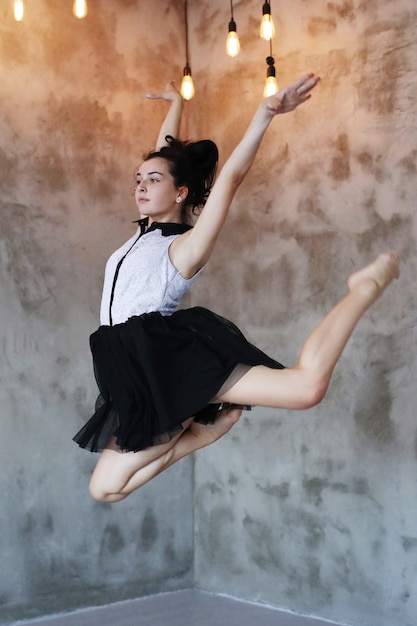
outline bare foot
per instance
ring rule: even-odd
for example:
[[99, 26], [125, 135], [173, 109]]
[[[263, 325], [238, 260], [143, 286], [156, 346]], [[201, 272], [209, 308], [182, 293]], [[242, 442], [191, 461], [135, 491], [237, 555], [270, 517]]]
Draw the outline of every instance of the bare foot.
[[199, 445], [200, 448], [204, 447], [216, 441], [228, 432], [238, 421], [243, 410], [236, 408], [220, 411], [216, 418], [214, 423], [205, 425], [197, 422], [192, 422], [189, 428], [190, 433], [196, 437], [201, 445]]
[[374, 262], [362, 269], [352, 274], [348, 280], [348, 287], [350, 291], [360, 286], [366, 290], [369, 296], [375, 299], [381, 295], [384, 290], [392, 280], [399, 277], [399, 257], [395, 254], [391, 252], [381, 254], [376, 258]]

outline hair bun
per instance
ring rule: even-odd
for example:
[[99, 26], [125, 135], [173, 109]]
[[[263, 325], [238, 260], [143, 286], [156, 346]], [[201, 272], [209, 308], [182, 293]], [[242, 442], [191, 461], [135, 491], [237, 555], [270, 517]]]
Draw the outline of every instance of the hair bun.
[[186, 157], [189, 161], [192, 167], [199, 169], [202, 175], [209, 172], [214, 168], [216, 168], [219, 156], [218, 150], [216, 144], [210, 140], [206, 139], [186, 144], [184, 148]]

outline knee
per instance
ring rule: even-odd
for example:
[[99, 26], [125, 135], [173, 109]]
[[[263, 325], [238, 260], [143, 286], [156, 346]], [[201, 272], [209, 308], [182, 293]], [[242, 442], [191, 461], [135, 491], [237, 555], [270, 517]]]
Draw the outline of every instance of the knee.
[[107, 498], [108, 494], [103, 490], [94, 478], [93, 476], [89, 484], [89, 492], [92, 498], [97, 501], [100, 502], [107, 502]]
[[230, 426], [231, 427], [235, 425], [239, 420], [241, 416], [242, 412], [242, 409], [237, 406], [236, 407], [226, 410], [225, 417], [226, 421]]
[[125, 498], [126, 496], [122, 494], [118, 493], [112, 493], [105, 489], [103, 485], [97, 480], [93, 474], [89, 484], [89, 492], [92, 498], [98, 502], [105, 503], [114, 503], [119, 501]]

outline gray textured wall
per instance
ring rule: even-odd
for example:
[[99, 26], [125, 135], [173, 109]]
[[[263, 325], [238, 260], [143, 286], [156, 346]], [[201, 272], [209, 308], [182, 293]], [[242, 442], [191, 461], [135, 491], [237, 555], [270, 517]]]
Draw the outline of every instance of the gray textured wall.
[[[319, 73], [323, 79], [310, 102], [291, 116], [275, 120], [253, 169], [234, 202], [232, 217], [211, 263], [193, 293], [193, 301], [206, 304], [236, 321], [251, 339], [286, 364], [294, 364], [305, 337], [326, 312], [344, 293], [346, 276], [385, 249], [396, 249], [403, 258], [402, 277], [363, 319], [340, 362], [325, 401], [315, 410], [296, 413], [258, 409], [246, 416], [226, 439], [196, 456], [195, 491], [195, 577], [196, 586], [352, 624], [388, 626], [414, 626], [417, 613], [417, 577], [416, 298], [416, 221], [417, 7], [415, 1], [309, 2], [272, 3], [278, 34], [273, 43], [280, 83], [285, 84], [308, 69]], [[236, 2], [235, 14], [242, 45], [241, 55], [230, 60], [216, 43], [228, 19], [222, 2], [207, 2], [201, 15], [195, 11], [192, 50], [213, 50], [198, 62], [195, 133], [213, 135], [225, 157], [239, 137], [257, 103], [263, 84], [269, 45], [256, 38], [260, 2]], [[223, 112], [219, 124], [219, 102]]]
[[[195, 585], [355, 625], [412, 626], [417, 610], [415, 579], [417, 573], [416, 488], [416, 235], [416, 9], [414, 0], [322, 3], [302, 0], [274, 6], [279, 34], [273, 44], [280, 82], [286, 83], [310, 68], [324, 77], [311, 102], [292, 116], [276, 120], [262, 147], [257, 163], [240, 191], [218, 249], [193, 292], [192, 302], [205, 304], [237, 321], [251, 339], [286, 363], [293, 364], [305, 336], [344, 292], [344, 280], [351, 270], [369, 261], [380, 249], [393, 248], [403, 256], [402, 278], [363, 320], [338, 367], [326, 400], [315, 411], [295, 413], [256, 409], [239, 423], [227, 439], [195, 456]], [[79, 22], [71, 16], [71, 4], [38, 0], [21, 24], [14, 23], [8, 2], [0, 7], [0, 209], [1, 421], [0, 622], [192, 585], [192, 463], [186, 460], [118, 506], [98, 505], [87, 496], [87, 483], [95, 458], [71, 444], [71, 436], [90, 413], [94, 392], [87, 336], [96, 327], [103, 267], [107, 255], [130, 234], [135, 211], [129, 192], [136, 160], [151, 146], [165, 106], [144, 100], [143, 94], [172, 78], [180, 79], [183, 63], [182, 2], [125, 0], [91, 0], [89, 19]], [[188, 106], [184, 128], [192, 137], [209, 136], [218, 141], [223, 160], [238, 140], [261, 96], [269, 46], [257, 38], [261, 2], [249, 0], [234, 3], [243, 53], [233, 60], [223, 53], [230, 8], [221, 0], [191, 1], [191, 62], [198, 94]]]
[[90, 1], [90, 16], [81, 22], [72, 16], [72, 2], [39, 1], [26, 3], [26, 18], [19, 25], [13, 19], [10, 2], [0, 3], [0, 212], [0, 300], [1, 332], [0, 391], [1, 430], [0, 477], [1, 492], [0, 531], [0, 621], [52, 612], [191, 585], [192, 551], [191, 460], [147, 486], [132, 499], [112, 507], [93, 502], [86, 488], [96, 458], [76, 447], [70, 439], [91, 413], [96, 392], [88, 346], [88, 335], [97, 327], [100, 294], [105, 258], [132, 233], [136, 211], [131, 193], [134, 169], [144, 152], [152, 148], [165, 105], [146, 100], [145, 93], [157, 90], [168, 80], [181, 74], [181, 59], [170, 58], [166, 51], [181, 47], [182, 12], [164, 0], [156, 5], [129, 0]]

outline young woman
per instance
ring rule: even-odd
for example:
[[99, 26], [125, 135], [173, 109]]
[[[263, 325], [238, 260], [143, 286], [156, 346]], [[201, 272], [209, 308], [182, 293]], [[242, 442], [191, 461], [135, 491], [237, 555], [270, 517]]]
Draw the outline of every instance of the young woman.
[[[201, 306], [177, 311], [179, 302], [210, 257], [236, 191], [252, 164], [264, 134], [274, 117], [293, 110], [309, 98], [319, 79], [310, 74], [261, 102], [244, 136], [223, 167], [213, 186], [217, 161], [217, 147], [210, 141], [183, 143], [165, 135], [177, 135], [182, 104], [179, 96], [172, 87], [162, 94], [154, 95], [172, 103], [160, 133], [157, 150], [149, 154], [138, 170], [135, 197], [140, 216], [138, 233], [109, 259], [106, 269], [101, 310], [101, 325], [90, 340], [100, 394], [94, 415], [74, 439], [81, 446], [101, 453], [90, 483], [92, 497], [105, 502], [118, 502], [181, 458], [223, 436], [239, 418], [243, 405], [254, 405], [290, 409], [306, 409], [320, 402], [326, 391], [334, 368], [348, 339], [361, 317], [399, 272], [399, 259], [392, 253], [382, 254], [370, 265], [352, 275], [348, 281], [348, 293], [324, 319], [308, 338], [295, 367], [286, 368], [247, 342], [237, 327]], [[187, 211], [205, 206], [192, 229], [184, 221]]]

